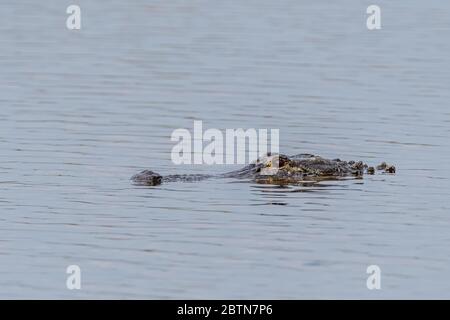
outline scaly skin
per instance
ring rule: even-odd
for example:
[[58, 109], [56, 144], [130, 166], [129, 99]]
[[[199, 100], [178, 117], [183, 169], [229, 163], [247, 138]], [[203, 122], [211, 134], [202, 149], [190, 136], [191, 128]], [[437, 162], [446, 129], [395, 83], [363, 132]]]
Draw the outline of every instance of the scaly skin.
[[[374, 174], [376, 169], [367, 165], [360, 161], [344, 161], [337, 159], [332, 160], [309, 154], [301, 154], [290, 157], [283, 155], [269, 155], [265, 156], [239, 170], [217, 175], [189, 174], [162, 176], [150, 170], [145, 170], [133, 176], [131, 179], [135, 185], [153, 186], [168, 182], [190, 182], [203, 180], [213, 178], [225, 178], [248, 179], [257, 183], [280, 184], [297, 184], [306, 181], [337, 179], [345, 177], [361, 177], [365, 174]], [[383, 163], [375, 168], [386, 173], [395, 173], [395, 167]]]

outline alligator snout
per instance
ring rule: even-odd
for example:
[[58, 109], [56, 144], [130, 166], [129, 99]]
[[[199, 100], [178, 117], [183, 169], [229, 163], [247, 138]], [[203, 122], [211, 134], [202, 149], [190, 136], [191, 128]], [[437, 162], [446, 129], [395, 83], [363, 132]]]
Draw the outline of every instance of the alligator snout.
[[148, 170], [145, 170], [138, 173], [132, 177], [131, 178], [134, 184], [138, 185], [149, 186], [153, 186], [161, 184], [162, 180], [162, 176], [152, 171]]

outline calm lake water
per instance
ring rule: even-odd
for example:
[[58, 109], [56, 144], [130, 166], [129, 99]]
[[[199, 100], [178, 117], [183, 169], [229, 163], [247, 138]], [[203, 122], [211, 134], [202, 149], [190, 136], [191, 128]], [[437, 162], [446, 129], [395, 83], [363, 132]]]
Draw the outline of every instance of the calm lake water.
[[[366, 28], [366, 8], [374, 1], [281, 1], [251, 0], [211, 1], [77, 0], [82, 16], [82, 30], [70, 32], [66, 27], [66, 8], [72, 1], [27, 0], [1, 2], [0, 8], [0, 298], [450, 298], [450, 106], [450, 5], [442, 1], [376, 1], [382, 10], [382, 30], [370, 31]], [[313, 153], [332, 158], [362, 160], [373, 165], [385, 161], [397, 165], [398, 174], [369, 176], [364, 179], [322, 183], [308, 188], [299, 186], [280, 187], [227, 180], [167, 184], [152, 188], [135, 187], [128, 180], [132, 174], [147, 168], [163, 174], [226, 172], [229, 166], [177, 166], [172, 163], [170, 134], [177, 128], [192, 128], [194, 120], [202, 120], [205, 128], [280, 128], [280, 151], [286, 154]], [[381, 290], [366, 289], [366, 267], [375, 263], [382, 269]], [[75, 264], [82, 270], [82, 290], [66, 289], [66, 267]]]

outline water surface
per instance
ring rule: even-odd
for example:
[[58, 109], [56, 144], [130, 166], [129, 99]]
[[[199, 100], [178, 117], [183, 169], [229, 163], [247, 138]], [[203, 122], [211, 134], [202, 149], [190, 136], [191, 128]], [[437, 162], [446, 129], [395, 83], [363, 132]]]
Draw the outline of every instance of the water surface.
[[[448, 103], [450, 96], [450, 5], [441, 1], [376, 1], [382, 7], [382, 30], [368, 32], [365, 23], [368, 1], [210, 1], [78, 0], [82, 10], [82, 31], [70, 31], [65, 28], [66, 8], [70, 1], [2, 1], [0, 15], [0, 298], [449, 298], [450, 248], [449, 192], [450, 188], [450, 114]], [[205, 128], [280, 128], [281, 151], [287, 155], [305, 152], [377, 164], [385, 160], [398, 166], [398, 174], [369, 176], [363, 179], [321, 183], [312, 187], [259, 185], [228, 180], [213, 180], [196, 183], [173, 183], [154, 188], [131, 186], [129, 176], [146, 167], [163, 174], [224, 172], [230, 168], [222, 166], [175, 166], [170, 160], [172, 130], [179, 128], [191, 128], [195, 119], [203, 121]], [[82, 271], [82, 291], [66, 290], [66, 266], [78, 264]], [[382, 290], [372, 292], [366, 288], [366, 268], [373, 263], [382, 269]]]

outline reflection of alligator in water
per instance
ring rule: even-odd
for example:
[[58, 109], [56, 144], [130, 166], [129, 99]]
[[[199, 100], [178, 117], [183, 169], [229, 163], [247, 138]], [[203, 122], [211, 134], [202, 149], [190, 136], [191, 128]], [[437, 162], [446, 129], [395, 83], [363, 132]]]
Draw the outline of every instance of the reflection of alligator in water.
[[[283, 155], [270, 155], [261, 158], [239, 170], [217, 175], [191, 174], [173, 175], [162, 176], [150, 170], [145, 170], [135, 175], [131, 179], [134, 184], [150, 186], [158, 185], [165, 182], [189, 182], [202, 180], [212, 178], [234, 178], [249, 179], [257, 183], [280, 184], [294, 184], [304, 182], [302, 181], [337, 179], [344, 177], [361, 177], [364, 173], [369, 174], [375, 173], [375, 168], [371, 167], [360, 161], [344, 161], [337, 159], [332, 160], [309, 154], [301, 154], [290, 157]], [[376, 169], [388, 173], [395, 173], [395, 167], [382, 162]]]

